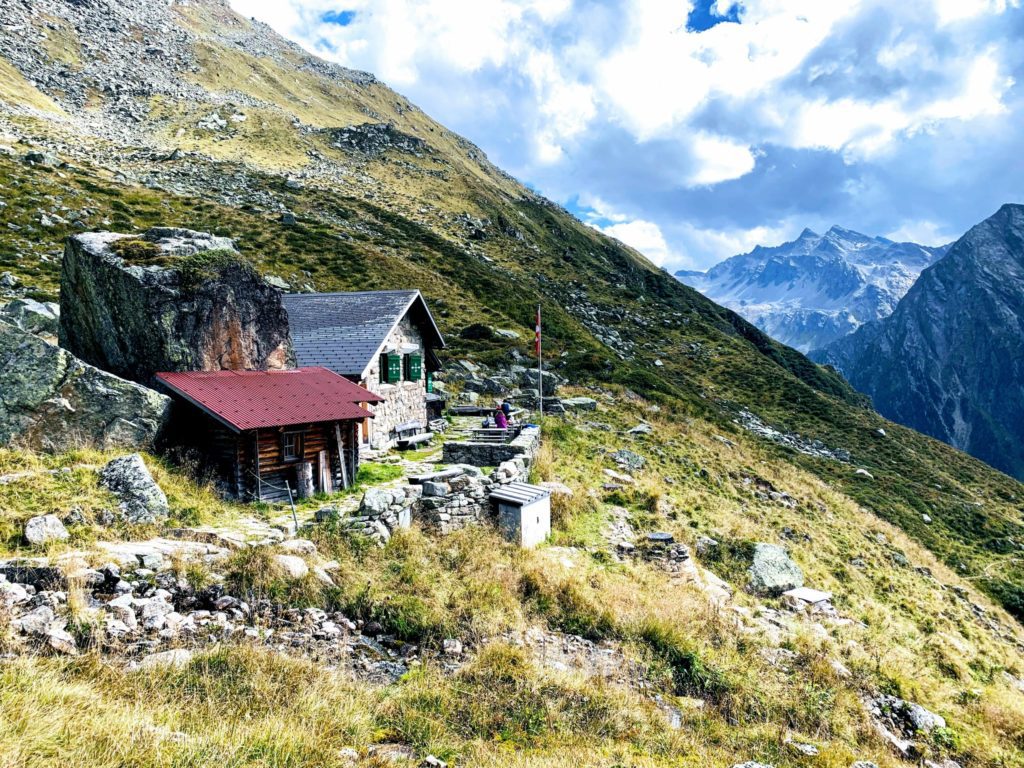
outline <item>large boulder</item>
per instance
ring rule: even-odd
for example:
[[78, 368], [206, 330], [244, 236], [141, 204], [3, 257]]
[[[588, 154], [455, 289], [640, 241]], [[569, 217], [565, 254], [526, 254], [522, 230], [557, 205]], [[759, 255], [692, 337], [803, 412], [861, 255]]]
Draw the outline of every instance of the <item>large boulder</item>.
[[105, 372], [83, 362], [70, 353], [8, 323], [0, 321], [0, 445], [15, 442], [25, 447], [46, 450], [61, 450], [77, 444], [87, 444], [102, 448], [147, 448], [152, 444], [166, 422], [170, 406], [169, 398], [147, 388]]
[[287, 317], [280, 295], [235, 250], [232, 240], [200, 232], [162, 227], [133, 235], [106, 232], [77, 234], [67, 240], [61, 275], [60, 344], [92, 365], [145, 384], [152, 383], [155, 372], [193, 370], [256, 370], [284, 368], [294, 364]]
[[120, 509], [128, 523], [154, 523], [169, 516], [169, 508], [166, 496], [152, 476], [140, 455], [136, 453], [116, 458], [107, 463], [100, 472], [100, 484], [118, 497]]
[[[555, 396], [558, 386], [563, 382], [557, 375], [547, 371], [543, 371], [540, 377], [544, 397], [550, 397]], [[519, 372], [519, 385], [524, 388], [538, 389], [538, 373], [536, 369], [527, 369]]]
[[754, 549], [753, 562], [748, 571], [750, 591], [758, 595], [775, 596], [792, 589], [803, 586], [804, 580], [802, 572], [783, 547], [767, 543], [757, 543]]

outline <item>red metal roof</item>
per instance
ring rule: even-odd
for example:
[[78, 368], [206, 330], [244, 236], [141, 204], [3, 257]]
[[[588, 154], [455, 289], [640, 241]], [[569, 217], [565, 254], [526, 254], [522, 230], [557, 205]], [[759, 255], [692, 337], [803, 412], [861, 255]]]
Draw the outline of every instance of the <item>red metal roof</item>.
[[155, 376], [168, 388], [236, 431], [327, 421], [362, 419], [373, 415], [357, 403], [382, 402], [382, 398], [325, 368], [309, 367], [295, 369], [266, 371], [226, 371], [162, 372]]

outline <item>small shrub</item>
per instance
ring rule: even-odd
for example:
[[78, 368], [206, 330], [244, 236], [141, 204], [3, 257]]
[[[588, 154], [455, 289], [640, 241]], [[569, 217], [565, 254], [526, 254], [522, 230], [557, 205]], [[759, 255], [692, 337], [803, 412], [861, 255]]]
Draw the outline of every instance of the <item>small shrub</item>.
[[937, 748], [946, 752], [956, 752], [960, 750], [961, 740], [959, 733], [954, 729], [950, 727], [937, 727], [930, 733], [930, 742]]
[[615, 619], [610, 609], [590, 598], [578, 584], [568, 580], [555, 584], [550, 583], [542, 574], [528, 573], [522, 578], [521, 589], [524, 600], [531, 602], [535, 609], [546, 618], [549, 625], [556, 629], [593, 640], [601, 640], [612, 636], [615, 629]]
[[640, 639], [659, 657], [668, 665], [671, 670], [676, 695], [696, 696], [720, 703], [731, 693], [732, 687], [722, 671], [708, 664], [692, 646], [690, 642], [672, 627], [653, 619], [642, 624], [639, 633]]
[[237, 252], [229, 249], [215, 249], [200, 252], [178, 259], [174, 264], [180, 275], [181, 286], [187, 290], [194, 290], [204, 283], [217, 277], [230, 269], [235, 268], [255, 275], [255, 270], [251, 263], [243, 256]]

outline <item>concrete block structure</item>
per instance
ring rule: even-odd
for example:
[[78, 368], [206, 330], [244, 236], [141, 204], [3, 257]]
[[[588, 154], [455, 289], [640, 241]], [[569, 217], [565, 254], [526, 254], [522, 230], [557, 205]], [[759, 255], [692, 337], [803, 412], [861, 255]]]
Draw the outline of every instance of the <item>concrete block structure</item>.
[[490, 500], [497, 508], [498, 528], [507, 539], [525, 548], [532, 548], [544, 542], [550, 534], [551, 526], [550, 491], [542, 487], [520, 482], [515, 482], [498, 487], [490, 493]]

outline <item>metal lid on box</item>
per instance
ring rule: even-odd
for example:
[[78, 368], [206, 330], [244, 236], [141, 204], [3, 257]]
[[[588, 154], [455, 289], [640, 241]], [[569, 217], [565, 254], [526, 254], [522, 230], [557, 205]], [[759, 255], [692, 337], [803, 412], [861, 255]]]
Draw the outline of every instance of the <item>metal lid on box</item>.
[[517, 482], [501, 486], [491, 492], [490, 499], [508, 504], [523, 506], [550, 496], [550, 490], [539, 486]]

